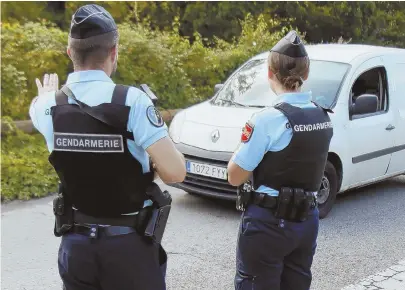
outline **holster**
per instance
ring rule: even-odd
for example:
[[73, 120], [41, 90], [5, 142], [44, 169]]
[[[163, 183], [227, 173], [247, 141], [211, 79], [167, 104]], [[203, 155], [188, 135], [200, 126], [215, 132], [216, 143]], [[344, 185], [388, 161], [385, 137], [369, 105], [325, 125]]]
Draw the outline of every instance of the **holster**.
[[53, 210], [55, 218], [54, 233], [55, 237], [59, 237], [66, 233], [70, 231], [74, 224], [73, 219], [73, 210], [72, 205], [63, 194], [63, 188], [60, 182], [58, 188], [58, 195], [54, 198], [53, 203]]
[[151, 210], [149, 219], [148, 219], [145, 227], [144, 236], [148, 237], [158, 244], [160, 244], [162, 240], [163, 236], [167, 223], [171, 208], [172, 199], [168, 191], [164, 191], [162, 192], [160, 188], [157, 184], [153, 182], [152, 186], [148, 187], [147, 193], [151, 198], [153, 202], [153, 205]]
[[316, 207], [316, 198], [313, 197], [312, 193], [308, 192], [304, 192], [306, 197], [304, 201], [301, 206], [300, 216], [299, 217], [300, 221], [305, 221], [308, 217], [309, 214], [311, 210], [312, 209]]
[[305, 205], [306, 197], [305, 193], [303, 189], [294, 189], [294, 194], [292, 210], [291, 209], [290, 218], [291, 220], [295, 220], [300, 221], [302, 217], [303, 211], [303, 209]]
[[290, 219], [291, 214], [292, 210], [292, 205], [294, 193], [293, 195], [293, 189], [283, 187], [279, 192], [278, 200], [276, 209], [274, 213], [275, 217], [278, 218], [287, 220]]
[[146, 227], [144, 234], [145, 236], [150, 238], [154, 241], [159, 244], [161, 243], [166, 226], [171, 208], [171, 205], [167, 205], [159, 208], [154, 208], [152, 211], [152, 215], [147, 224]]
[[237, 188], [237, 192], [236, 209], [240, 211], [245, 211], [248, 205], [251, 201], [253, 196], [252, 186], [250, 181], [247, 181], [247, 182], [243, 184]]
[[314, 202], [314, 198], [310, 192], [306, 192], [302, 189], [296, 189], [285, 187], [279, 191], [278, 203], [274, 214], [276, 218], [284, 219], [288, 221], [298, 222], [302, 222], [307, 219], [311, 209], [315, 206]]

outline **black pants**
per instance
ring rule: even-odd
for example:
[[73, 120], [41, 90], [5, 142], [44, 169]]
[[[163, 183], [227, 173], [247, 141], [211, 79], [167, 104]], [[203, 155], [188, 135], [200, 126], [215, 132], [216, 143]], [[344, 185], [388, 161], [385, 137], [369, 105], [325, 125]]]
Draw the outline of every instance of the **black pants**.
[[79, 234], [71, 233], [63, 236], [59, 250], [58, 260], [59, 272], [66, 290], [133, 290], [137, 289], [144, 290], [166, 290], [165, 279], [167, 257], [165, 251], [159, 245], [146, 242], [143, 237], [136, 233], [108, 237], [104, 236], [97, 239], [92, 239], [86, 236]]
[[251, 204], [243, 214], [240, 226], [237, 250], [235, 285], [235, 289], [240, 290], [309, 290], [312, 279], [311, 268], [313, 257], [315, 253], [319, 222], [319, 213], [317, 207], [313, 210], [309, 218], [304, 222], [300, 223], [288, 222], [284, 220], [275, 218], [271, 211]]

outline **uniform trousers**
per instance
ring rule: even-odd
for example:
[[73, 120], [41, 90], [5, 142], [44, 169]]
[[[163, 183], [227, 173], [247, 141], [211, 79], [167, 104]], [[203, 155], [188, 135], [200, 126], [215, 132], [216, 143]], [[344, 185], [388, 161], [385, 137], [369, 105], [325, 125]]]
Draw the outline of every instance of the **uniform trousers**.
[[236, 272], [234, 284], [236, 290], [309, 290], [312, 280], [311, 267], [317, 244], [316, 243], [319, 225], [319, 212], [316, 206], [311, 212], [307, 220], [300, 223], [291, 222], [276, 218], [270, 209], [263, 208], [256, 205], [249, 205], [245, 212], [243, 212], [239, 230], [236, 261]]
[[58, 266], [60, 275], [66, 290], [133, 290], [137, 289], [142, 290], [166, 290], [165, 280], [167, 256], [163, 248], [159, 245], [146, 240], [145, 237], [140, 236], [136, 231], [132, 233], [112, 236], [101, 236], [95, 239], [85, 235], [74, 233], [65, 234], [62, 238], [59, 250], [58, 259]]

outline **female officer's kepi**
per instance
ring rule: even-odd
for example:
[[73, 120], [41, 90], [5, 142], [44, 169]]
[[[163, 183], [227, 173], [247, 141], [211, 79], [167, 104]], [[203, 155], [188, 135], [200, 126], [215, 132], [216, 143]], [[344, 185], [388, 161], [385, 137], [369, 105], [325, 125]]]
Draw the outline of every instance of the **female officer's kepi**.
[[329, 117], [326, 111], [312, 102], [311, 93], [301, 91], [301, 86], [308, 77], [310, 60], [301, 39], [295, 31], [291, 31], [271, 49], [268, 59], [268, 78], [272, 90], [277, 96], [272, 107], [267, 108], [255, 114], [246, 124], [241, 137], [241, 143], [228, 165], [228, 181], [235, 186], [239, 186], [238, 193], [237, 207], [243, 211], [238, 240], [236, 264], [235, 289], [309, 290], [312, 281], [311, 267], [315, 251], [319, 220], [319, 213], [316, 202], [316, 193], [319, 189], [328, 155], [329, 146], [333, 131]]
[[295, 31], [291, 31], [282, 39], [270, 50], [273, 52], [277, 52], [279, 53], [293, 58], [304, 57], [308, 56], [308, 55], [304, 46], [300, 38], [296, 32]]

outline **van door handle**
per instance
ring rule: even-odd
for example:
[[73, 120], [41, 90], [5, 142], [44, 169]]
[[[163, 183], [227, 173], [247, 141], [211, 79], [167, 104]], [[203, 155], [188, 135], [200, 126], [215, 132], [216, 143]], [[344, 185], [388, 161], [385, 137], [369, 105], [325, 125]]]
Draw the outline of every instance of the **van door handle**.
[[390, 126], [389, 124], [386, 128], [386, 130], [391, 130], [395, 129], [395, 126], [394, 126], [390, 124]]

